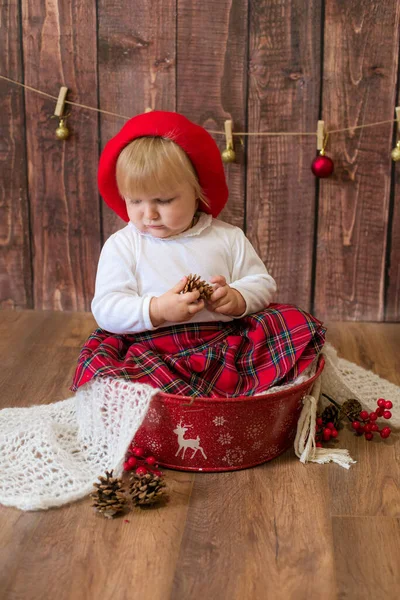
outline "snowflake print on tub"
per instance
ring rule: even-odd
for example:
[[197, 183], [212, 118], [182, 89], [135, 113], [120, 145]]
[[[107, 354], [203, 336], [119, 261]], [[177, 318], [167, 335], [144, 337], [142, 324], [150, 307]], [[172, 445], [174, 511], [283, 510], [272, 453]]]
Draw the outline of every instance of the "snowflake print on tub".
[[265, 456], [267, 458], [271, 458], [276, 455], [276, 454], [282, 450], [279, 445], [271, 445], [273, 446], [269, 446], [268, 450]]
[[222, 461], [227, 463], [229, 466], [233, 466], [242, 464], [244, 456], [247, 452], [243, 450], [242, 449], [237, 447], [238, 448], [232, 449], [228, 449], [225, 456], [222, 460]]
[[272, 421], [276, 420], [280, 415], [282, 411], [281, 407], [279, 405], [269, 410], [268, 415], [268, 419]]
[[161, 450], [161, 446], [157, 441], [153, 440], [148, 440], [146, 444], [146, 447], [156, 453], [157, 452]]
[[252, 445], [252, 450], [258, 450], [262, 447], [263, 443], [261, 440], [256, 440]]
[[258, 438], [264, 434], [265, 434], [265, 430], [266, 428], [265, 423], [261, 422], [248, 426], [245, 431], [245, 437], [251, 440], [255, 438]]
[[215, 426], [223, 426], [227, 420], [222, 416], [218, 416], [213, 419], [213, 424], [214, 422]]
[[280, 423], [280, 427], [279, 431], [282, 432], [287, 431], [290, 426], [294, 427], [293, 426], [293, 417], [289, 416], [288, 416], [281, 422]]
[[221, 433], [218, 438], [218, 442], [222, 445], [229, 445], [231, 442], [233, 438], [229, 433]]
[[150, 408], [147, 413], [146, 418], [147, 419], [149, 423], [155, 424], [155, 425], [160, 423], [161, 419], [161, 417], [158, 411], [154, 408]]

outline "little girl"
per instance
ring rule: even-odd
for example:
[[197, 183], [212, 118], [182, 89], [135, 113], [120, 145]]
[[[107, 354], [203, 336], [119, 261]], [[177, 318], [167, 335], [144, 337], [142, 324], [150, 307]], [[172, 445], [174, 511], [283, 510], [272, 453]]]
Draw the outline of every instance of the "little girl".
[[[98, 376], [119, 377], [149, 384], [166, 392], [191, 396], [237, 396], [261, 393], [273, 385], [291, 382], [316, 358], [324, 343], [325, 329], [317, 319], [295, 306], [271, 304], [277, 285], [241, 229], [215, 219], [226, 204], [228, 195], [223, 166], [217, 145], [205, 130], [177, 113], [155, 111], [133, 117], [106, 146], [100, 158], [98, 181], [100, 192], [107, 204], [128, 224], [109, 238], [104, 245], [99, 260], [92, 311], [99, 327], [88, 339], [81, 351], [71, 390]], [[212, 286], [214, 291], [208, 300], [201, 299], [199, 290], [184, 293], [188, 274], [197, 274]]]

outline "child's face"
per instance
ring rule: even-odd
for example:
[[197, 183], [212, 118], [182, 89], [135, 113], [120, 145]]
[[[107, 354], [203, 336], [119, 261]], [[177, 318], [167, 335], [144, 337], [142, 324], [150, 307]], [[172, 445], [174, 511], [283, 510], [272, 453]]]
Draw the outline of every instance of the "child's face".
[[129, 218], [138, 230], [158, 238], [166, 238], [180, 233], [190, 228], [197, 208], [197, 203], [195, 192], [193, 188], [189, 183], [185, 182], [176, 187], [173, 193], [166, 193], [160, 190], [159, 193], [150, 195], [145, 194], [141, 194], [136, 197], [126, 199], [126, 206]]

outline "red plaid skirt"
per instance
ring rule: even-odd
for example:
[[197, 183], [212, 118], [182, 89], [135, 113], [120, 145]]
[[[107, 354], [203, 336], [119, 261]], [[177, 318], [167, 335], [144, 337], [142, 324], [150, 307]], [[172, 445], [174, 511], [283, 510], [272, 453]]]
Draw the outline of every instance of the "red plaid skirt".
[[95, 330], [89, 337], [81, 350], [71, 390], [75, 391], [94, 377], [101, 376], [113, 377], [148, 384], [167, 393], [188, 396], [221, 397], [249, 396], [264, 392], [274, 385], [291, 383], [313, 361], [323, 347], [326, 331], [321, 322], [308, 313], [293, 305], [271, 304], [266, 310], [228, 322], [213, 322], [181, 324], [135, 334], [113, 334], [101, 329]]

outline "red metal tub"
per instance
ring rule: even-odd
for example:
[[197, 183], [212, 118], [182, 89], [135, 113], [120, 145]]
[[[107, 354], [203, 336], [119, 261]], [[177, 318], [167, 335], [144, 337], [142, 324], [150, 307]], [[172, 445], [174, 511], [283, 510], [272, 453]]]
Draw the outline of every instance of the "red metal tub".
[[314, 381], [322, 372], [324, 365], [324, 358], [320, 354], [315, 375], [306, 381], [288, 389], [261, 396], [228, 398], [194, 398], [159, 393], [153, 399], [145, 419], [134, 438], [134, 444], [143, 448], [156, 456], [161, 466], [179, 470], [213, 472], [237, 470], [252, 467], [270, 460], [285, 452], [294, 442], [298, 421], [302, 408], [302, 400], [310, 391]]

